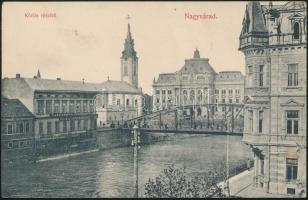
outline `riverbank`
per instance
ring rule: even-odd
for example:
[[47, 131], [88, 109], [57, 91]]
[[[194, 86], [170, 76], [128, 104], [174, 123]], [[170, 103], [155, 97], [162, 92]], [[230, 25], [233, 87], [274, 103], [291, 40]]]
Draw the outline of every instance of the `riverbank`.
[[92, 150], [80, 152], [71, 153], [62, 155], [54, 156], [50, 157], [37, 160], [36, 159], [36, 163], [38, 163], [52, 160], [56, 160], [65, 158], [72, 157], [79, 155], [90, 153], [99, 151], [99, 149], [94, 149]]

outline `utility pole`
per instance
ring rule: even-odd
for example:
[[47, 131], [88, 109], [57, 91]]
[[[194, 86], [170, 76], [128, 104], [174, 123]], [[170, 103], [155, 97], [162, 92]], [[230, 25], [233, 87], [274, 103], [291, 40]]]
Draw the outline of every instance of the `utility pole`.
[[174, 111], [175, 119], [175, 128], [177, 131], [178, 127], [178, 123], [177, 114], [177, 110]]
[[231, 131], [233, 134], [234, 128], [234, 106], [233, 103], [231, 109], [232, 107], [232, 116], [231, 127]]
[[140, 146], [138, 145], [140, 142], [140, 130], [137, 129], [140, 128], [136, 125], [134, 125], [133, 130], [133, 140], [132, 142], [134, 146], [134, 171], [135, 185], [135, 189], [134, 198], [138, 198], [138, 148], [140, 148]]

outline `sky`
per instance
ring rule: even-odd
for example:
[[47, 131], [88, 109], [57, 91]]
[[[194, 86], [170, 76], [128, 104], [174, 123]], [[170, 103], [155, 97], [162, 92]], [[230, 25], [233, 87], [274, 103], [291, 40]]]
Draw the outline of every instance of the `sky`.
[[[75, 80], [89, 82], [101, 82], [106, 81], [108, 76], [110, 80], [120, 80], [120, 59], [127, 31], [127, 15], [130, 15], [131, 32], [135, 42], [135, 49], [139, 58], [139, 85], [145, 93], [151, 94], [151, 87], [154, 77], [157, 79], [159, 73], [172, 73], [180, 69], [184, 64], [184, 60], [192, 58], [194, 50], [198, 47], [201, 57], [208, 58], [210, 63], [216, 72], [227, 70], [237, 70], [244, 73], [244, 54], [238, 50], [239, 44], [239, 36], [245, 9], [247, 2], [236, 1], [238, 2], [5, 2], [2, 7], [2, 77], [15, 77], [15, 73], [20, 73], [22, 77], [33, 77], [40, 70], [42, 78], [55, 79], [59, 77], [63, 80]], [[194, 20], [185, 18], [186, 14], [197, 15], [207, 14], [215, 15], [216, 19], [204, 19]], [[54, 13], [57, 17], [41, 17], [42, 13]], [[28, 17], [35, 12], [39, 17]]]

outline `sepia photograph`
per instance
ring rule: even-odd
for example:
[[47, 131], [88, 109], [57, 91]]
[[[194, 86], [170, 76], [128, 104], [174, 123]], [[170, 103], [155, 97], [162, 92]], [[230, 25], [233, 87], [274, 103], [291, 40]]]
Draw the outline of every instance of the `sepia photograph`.
[[79, 1], [3, 1], [1, 10], [1, 197], [10, 198], [306, 198], [307, 161], [307, 3], [302, 1]]

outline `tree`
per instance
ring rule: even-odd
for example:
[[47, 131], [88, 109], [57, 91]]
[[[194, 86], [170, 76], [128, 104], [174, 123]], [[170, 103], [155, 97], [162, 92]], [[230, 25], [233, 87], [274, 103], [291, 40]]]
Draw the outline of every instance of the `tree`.
[[185, 167], [180, 168], [176, 168], [172, 165], [165, 169], [164, 169], [160, 175], [154, 179], [150, 179], [145, 185], [145, 196], [151, 198], [178, 198], [183, 197], [181, 198], [194, 197], [225, 197], [221, 188], [217, 186], [218, 181], [217, 177], [219, 177], [216, 170], [215, 172], [210, 171], [203, 176], [195, 176], [191, 177], [186, 175]]

